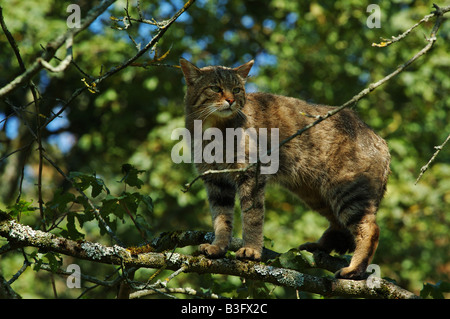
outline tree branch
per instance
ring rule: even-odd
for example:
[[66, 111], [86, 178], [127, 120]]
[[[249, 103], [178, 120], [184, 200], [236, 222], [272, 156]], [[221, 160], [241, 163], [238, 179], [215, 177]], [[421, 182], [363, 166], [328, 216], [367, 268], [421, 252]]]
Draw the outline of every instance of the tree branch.
[[[174, 231], [172, 232], [164, 232], [147, 244], [142, 246], [128, 248], [132, 253], [137, 254], [145, 252], [161, 252], [167, 250], [172, 250], [176, 248], [182, 248], [182, 247], [198, 245], [206, 243], [211, 243], [214, 239], [214, 232], [198, 231]], [[276, 258], [281, 254], [266, 248], [263, 249], [262, 260], [265, 261]], [[229, 248], [230, 251], [238, 251], [243, 245], [243, 240], [238, 238], [233, 237], [230, 243]]]
[[[72, 51], [73, 37], [78, 33], [89, 26], [113, 1], [109, 0], [92, 9], [88, 14], [86, 19], [82, 22], [81, 27], [70, 30], [62, 37], [60, 37], [52, 43], [48, 45], [45, 51], [28, 70], [25, 70], [18, 48], [12, 36], [4, 23], [2, 12], [0, 9], [0, 23], [16, 55], [20, 65], [24, 72], [17, 78], [3, 88], [6, 88], [17, 80], [20, 83], [30, 80], [35, 73], [31, 74], [36, 63], [52, 72], [61, 72], [65, 70], [72, 61]], [[41, 190], [42, 158], [44, 158], [68, 181], [74, 186], [72, 181], [68, 177], [46, 154], [41, 144], [40, 130], [51, 122], [61, 114], [75, 98], [81, 94], [87, 88], [86, 86], [76, 90], [69, 99], [60, 109], [57, 113], [47, 119], [41, 127], [40, 122], [40, 114], [36, 111], [36, 116], [38, 120], [38, 130], [36, 134], [30, 126], [26, 125], [39, 145], [39, 157], [40, 161], [39, 168], [39, 179], [38, 183], [39, 201], [41, 216], [43, 219], [43, 210]], [[196, 0], [188, 0], [183, 7], [179, 10], [169, 19], [159, 25], [158, 33], [148, 42], [146, 46], [135, 55], [120, 65], [107, 72], [96, 79], [90, 84], [96, 87], [99, 83], [127, 67], [135, 61], [151, 48], [153, 48], [172, 24], [176, 21], [178, 17], [188, 9]], [[103, 220], [98, 212], [98, 210], [92, 202], [81, 190], [77, 189], [88, 202], [92, 208], [95, 215], [104, 226], [109, 234], [119, 245], [123, 246], [121, 242], [107, 224]], [[55, 68], [46, 61], [53, 57], [61, 44], [66, 42], [67, 53], [65, 58]], [[37, 106], [37, 98], [33, 93], [35, 103]], [[53, 51], [51, 56], [45, 54]], [[0, 89], [0, 97], [1, 93], [3, 89]]]
[[320, 294], [326, 296], [340, 296], [366, 298], [378, 298], [397, 299], [418, 298], [417, 296], [387, 281], [380, 279], [378, 288], [369, 288], [365, 280], [357, 281], [314, 276], [290, 269], [268, 266], [262, 263], [240, 261], [232, 259], [209, 259], [202, 255], [198, 256], [192, 256], [169, 252], [151, 252], [134, 254], [129, 250], [116, 245], [109, 247], [100, 244], [87, 241], [74, 241], [49, 233], [36, 230], [16, 222], [8, 217], [6, 213], [0, 213], [0, 234], [17, 247], [24, 246], [38, 247], [43, 251], [50, 251], [78, 258], [107, 264], [124, 265], [128, 267], [166, 269], [176, 271], [182, 271], [186, 273], [210, 273], [237, 276], [254, 280], [262, 281], [303, 291]]
[[[111, 76], [131, 65], [143, 55], [150, 49], [154, 47], [159, 41], [171, 25], [176, 21], [178, 17], [188, 9], [196, 0], [188, 0], [182, 8], [178, 11], [168, 20], [162, 25], [160, 27], [157, 34], [146, 44], [144, 48], [138, 51], [135, 55], [114, 68], [95, 79], [91, 79], [91, 83], [84, 83], [87, 85], [82, 88], [78, 89], [70, 98], [68, 102], [64, 104], [56, 114], [47, 120], [44, 126], [48, 125], [51, 122], [60, 115], [77, 96], [81, 94], [84, 90], [89, 89], [92, 87], [96, 87], [102, 82]], [[142, 14], [139, 8], [139, 14]]]
[[188, 9], [196, 0], [188, 0], [183, 7], [174, 14], [170, 19], [165, 21], [158, 24], [158, 33], [152, 38], [150, 42], [147, 43], [143, 49], [139, 50], [137, 54], [120, 65], [107, 72], [103, 75], [96, 79], [94, 82], [97, 85], [104, 80], [114, 74], [129, 66], [130, 65], [139, 58], [146, 52], [150, 49], [154, 47], [156, 44], [162, 37], [171, 25], [176, 21], [178, 17]]
[[2, 275], [0, 275], [0, 299], [21, 299], [21, 296], [16, 293]]
[[175, 294], [175, 293], [188, 295], [197, 297], [205, 299], [229, 299], [213, 293], [207, 293], [196, 290], [189, 287], [184, 288], [166, 288], [158, 289], [158, 291], [151, 289], [146, 289], [137, 291], [130, 294], [130, 299], [135, 299], [145, 297], [145, 296], [157, 294], [162, 292], [168, 294]]
[[383, 38], [381, 44], [373, 43], [372, 46], [381, 47], [385, 47], [390, 45], [401, 40], [406, 37], [409, 33], [423, 23], [428, 21], [431, 18], [438, 15], [442, 15], [449, 11], [450, 11], [450, 6], [447, 6], [442, 8], [438, 7], [435, 3], [433, 6], [436, 10], [430, 14], [425, 16], [418, 22], [401, 34], [397, 36], [392, 36], [391, 40], [384, 39]]
[[89, 11], [86, 17], [81, 23], [80, 28], [72, 28], [58, 37], [53, 41], [48, 43], [44, 52], [34, 61], [30, 67], [20, 75], [0, 89], [0, 98], [9, 94], [19, 87], [26, 83], [44, 67], [56, 71], [64, 70], [66, 63], [55, 68], [48, 64], [48, 63], [53, 57], [58, 49], [66, 42], [69, 47], [71, 40], [79, 33], [85, 29], [116, 0], [103, 0], [100, 4]]
[[435, 152], [427, 163], [427, 164], [422, 167], [419, 175], [415, 182], [415, 184], [417, 184], [425, 172], [428, 170], [429, 166], [435, 159], [439, 153], [450, 139], [450, 133], [445, 140], [441, 145], [433, 147], [437, 150]]

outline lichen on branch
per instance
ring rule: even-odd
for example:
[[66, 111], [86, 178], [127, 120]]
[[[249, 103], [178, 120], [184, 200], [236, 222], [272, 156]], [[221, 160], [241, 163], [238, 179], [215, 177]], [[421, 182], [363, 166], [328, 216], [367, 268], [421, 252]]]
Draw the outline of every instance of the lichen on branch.
[[[128, 249], [115, 245], [110, 247], [88, 241], [74, 241], [46, 232], [34, 230], [30, 227], [4, 217], [3, 212], [0, 221], [0, 235], [6, 238], [12, 247], [23, 247], [28, 246], [37, 247], [41, 250], [53, 252], [91, 261], [128, 267], [157, 269], [164, 268], [170, 270], [201, 274], [206, 273], [229, 275], [261, 281], [302, 291], [320, 294], [326, 296], [340, 296], [366, 298], [385, 298], [389, 299], [408, 298], [419, 298], [415, 295], [381, 278], [379, 288], [369, 288], [365, 280], [357, 281], [314, 276], [300, 272], [296, 270], [267, 265], [261, 262], [241, 261], [232, 258], [210, 259], [202, 255], [197, 256], [185, 255], [171, 251], [134, 253]], [[177, 234], [186, 236], [185, 231], [171, 234], [172, 240], [177, 240]], [[201, 238], [204, 233], [198, 234], [191, 232], [191, 238]], [[191, 240], [189, 244], [195, 244]]]

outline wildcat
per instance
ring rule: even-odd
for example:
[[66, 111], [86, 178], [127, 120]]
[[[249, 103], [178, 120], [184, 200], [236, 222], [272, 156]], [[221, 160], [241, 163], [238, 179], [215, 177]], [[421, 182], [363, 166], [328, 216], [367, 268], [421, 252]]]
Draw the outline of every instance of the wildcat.
[[[354, 252], [349, 266], [341, 269], [334, 274], [339, 278], [358, 279], [363, 277], [378, 245], [379, 231], [375, 218], [380, 202], [385, 192], [389, 171], [390, 156], [386, 142], [369, 128], [352, 110], [345, 109], [308, 130], [279, 148], [279, 170], [274, 174], [257, 174], [257, 164], [247, 170], [202, 176], [207, 191], [215, 237], [213, 243], [200, 245], [199, 250], [210, 258], [219, 258], [226, 254], [232, 234], [235, 195], [239, 196], [243, 223], [243, 247], [236, 252], [236, 258], [258, 260], [262, 255], [265, 187], [268, 182], [277, 182], [301, 198], [305, 204], [325, 217], [330, 223], [329, 227], [317, 242], [302, 244], [298, 249], [311, 251], [320, 250], [329, 253], [333, 250], [339, 253]], [[197, 67], [185, 59], [180, 59], [180, 64], [187, 86], [185, 98], [186, 128], [193, 134], [194, 120], [202, 120], [203, 130], [213, 127], [225, 132], [225, 128], [278, 128], [280, 142], [315, 120], [313, 116], [324, 115], [333, 107], [310, 104], [299, 99], [266, 93], [245, 93], [245, 82], [253, 64], [253, 60], [235, 68], [220, 66]], [[203, 162], [195, 164], [200, 175], [208, 170], [239, 169], [247, 167], [249, 163], [210, 163]], [[239, 147], [244, 147], [247, 155], [249, 151], [244, 137], [237, 141]]]

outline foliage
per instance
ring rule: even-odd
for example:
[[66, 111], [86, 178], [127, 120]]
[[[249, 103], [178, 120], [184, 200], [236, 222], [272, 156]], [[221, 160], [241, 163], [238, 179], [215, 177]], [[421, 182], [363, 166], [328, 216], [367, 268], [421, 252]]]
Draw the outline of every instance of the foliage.
[[[265, 2], [232, 0], [216, 1], [197, 0], [169, 29], [154, 48], [143, 55], [137, 62], [105, 80], [94, 90], [86, 90], [72, 101], [62, 114], [40, 130], [43, 149], [61, 170], [67, 172], [66, 179], [47, 161], [41, 161], [31, 132], [61, 109], [78, 89], [84, 88], [96, 78], [132, 57], [158, 30], [158, 26], [134, 21], [126, 28], [123, 22], [128, 1], [117, 1], [88, 28], [75, 37], [73, 49], [75, 62], [62, 73], [39, 72], [32, 80], [39, 92], [39, 110], [35, 108], [29, 89], [20, 88], [0, 101], [0, 177], [0, 208], [22, 223], [72, 239], [114, 243], [111, 231], [128, 245], [140, 245], [161, 232], [182, 229], [211, 230], [205, 191], [199, 182], [187, 194], [180, 191], [196, 175], [190, 165], [173, 163], [170, 158], [172, 130], [183, 125], [183, 102], [184, 86], [181, 73], [176, 66], [181, 55], [200, 66], [211, 64], [234, 66], [255, 58], [247, 90], [260, 90], [297, 97], [316, 103], [339, 105], [408, 60], [425, 45], [433, 20], [423, 24], [403, 40], [385, 48], [371, 47], [372, 43], [400, 34], [431, 11], [431, 3], [424, 1], [402, 1], [380, 2], [382, 22], [380, 30], [366, 27], [367, 4], [360, 1], [306, 1], [270, 0]], [[388, 141], [392, 156], [391, 175], [386, 196], [379, 211], [381, 241], [373, 262], [381, 266], [381, 276], [392, 278], [400, 285], [424, 297], [449, 297], [445, 282], [450, 282], [449, 236], [450, 218], [450, 146], [444, 147], [418, 184], [414, 183], [422, 167], [450, 132], [450, 78], [449, 23], [443, 23], [433, 50], [395, 78], [360, 101], [354, 107], [361, 117]], [[307, 260], [290, 250], [303, 242], [317, 240], [327, 225], [323, 219], [278, 187], [272, 186], [267, 193], [265, 234], [273, 244], [272, 250], [286, 253], [278, 262], [296, 267]], [[29, 66], [47, 43], [66, 30], [67, 7], [72, 1], [30, 0], [26, 1], [6, 0], [1, 3], [6, 25], [18, 44], [25, 65]], [[284, 298], [296, 297], [295, 291], [262, 283], [242, 282], [237, 278], [214, 275], [183, 274], [173, 279], [174, 286], [191, 286], [228, 297], [266, 296]], [[45, 263], [54, 271], [73, 262], [79, 263], [86, 272], [99, 278], [109, 276], [115, 269], [27, 248], [22, 252], [3, 254], [0, 261], [0, 274], [9, 279], [22, 267], [24, 253], [37, 271]], [[27, 270], [11, 286], [25, 297], [53, 297], [50, 275], [36, 276]], [[140, 10], [146, 20], [165, 21], [185, 4], [179, 0], [154, 2], [140, 1]], [[0, 88], [21, 73], [16, 57], [4, 36], [0, 40]], [[115, 297], [110, 288], [98, 288], [87, 292], [88, 297]], [[67, 290], [63, 279], [58, 279], [59, 296], [77, 297], [82, 291]], [[97, 3], [80, 0], [83, 17]], [[135, 1], [129, 1], [128, 12], [131, 17], [140, 17]], [[154, 273], [144, 269], [136, 273], [136, 280], [145, 280]], [[39, 199], [38, 182], [40, 165], [42, 169], [42, 204]], [[240, 220], [236, 217], [236, 237], [240, 231]], [[64, 49], [59, 49], [55, 57], [64, 58]], [[163, 271], [154, 277], [169, 275]], [[0, 247], [7, 243], [0, 237]], [[25, 109], [18, 113], [17, 106]]]
[[420, 296], [423, 298], [430, 296], [435, 299], [444, 299], [444, 294], [442, 294], [446, 292], [446, 293], [450, 292], [450, 284], [447, 282], [442, 282], [440, 281], [435, 285], [428, 283], [424, 284], [423, 288], [420, 293]]

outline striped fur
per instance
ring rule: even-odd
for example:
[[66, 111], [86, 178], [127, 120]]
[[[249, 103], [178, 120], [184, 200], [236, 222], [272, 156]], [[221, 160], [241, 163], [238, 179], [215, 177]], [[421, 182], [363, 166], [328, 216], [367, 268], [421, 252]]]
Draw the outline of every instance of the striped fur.
[[[237, 252], [237, 257], [257, 260], [261, 258], [263, 243], [264, 197], [265, 186], [269, 182], [279, 183], [298, 196], [310, 207], [326, 217], [331, 224], [317, 242], [303, 244], [299, 248], [313, 251], [318, 249], [328, 252], [334, 250], [340, 253], [354, 251], [350, 266], [339, 270], [336, 275], [343, 278], [358, 278], [362, 277], [375, 252], [380, 232], [374, 218], [385, 191], [389, 170], [390, 155], [385, 141], [364, 124], [352, 110], [343, 110], [281, 147], [279, 151], [279, 171], [274, 175], [257, 175], [255, 167], [244, 172], [206, 175], [203, 179], [207, 190], [215, 234], [214, 243], [201, 245], [200, 250], [210, 257], [217, 258], [226, 254], [232, 233], [235, 196], [239, 197], [243, 222], [244, 247]], [[325, 115], [333, 107], [309, 104], [302, 100], [265, 93], [245, 93], [244, 85], [253, 60], [235, 69], [219, 66], [200, 69], [182, 58], [180, 64], [186, 80], [187, 88], [185, 99], [186, 126], [193, 136], [193, 120], [203, 120], [203, 129], [211, 127], [219, 128], [225, 135], [225, 128], [279, 128], [280, 142], [315, 120], [307, 115]], [[245, 168], [247, 163], [208, 163], [195, 164], [199, 174], [211, 169]], [[246, 147], [246, 157], [248, 153], [247, 143], [242, 139], [237, 142], [239, 147]]]

